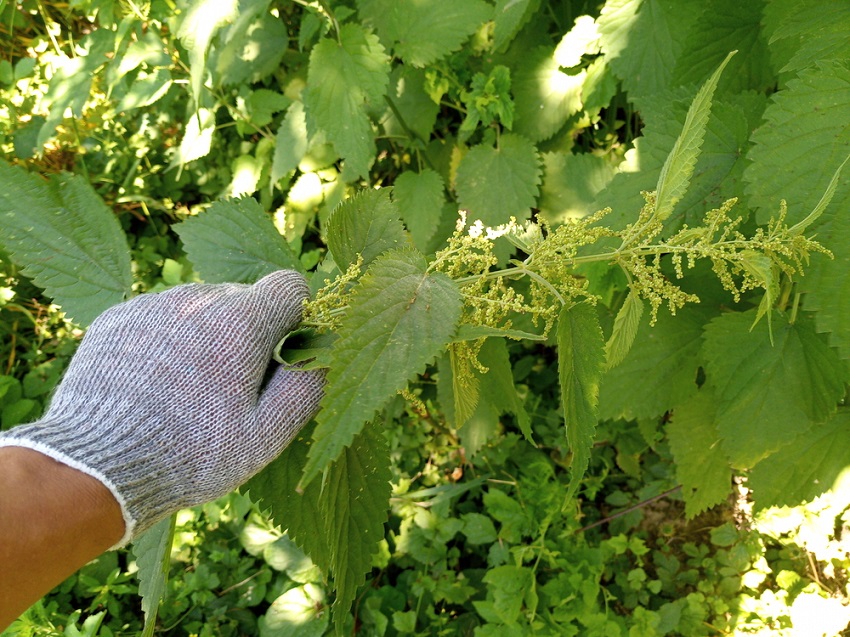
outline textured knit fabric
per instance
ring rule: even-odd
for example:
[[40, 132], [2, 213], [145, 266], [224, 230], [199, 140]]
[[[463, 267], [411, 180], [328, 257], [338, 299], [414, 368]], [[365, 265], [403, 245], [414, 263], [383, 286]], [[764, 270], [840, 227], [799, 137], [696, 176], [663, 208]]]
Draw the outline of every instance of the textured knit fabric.
[[324, 382], [322, 373], [279, 367], [268, 375], [274, 345], [300, 321], [302, 300], [308, 296], [307, 284], [297, 272], [279, 270], [251, 286], [235, 284], [192, 284], [138, 297], [107, 310], [90, 326], [41, 420], [12, 429], [0, 436], [0, 446], [21, 446], [34, 449], [97, 478], [111, 490], [122, 507], [127, 527], [121, 546], [178, 509], [209, 501], [234, 489], [276, 457], [317, 410]]

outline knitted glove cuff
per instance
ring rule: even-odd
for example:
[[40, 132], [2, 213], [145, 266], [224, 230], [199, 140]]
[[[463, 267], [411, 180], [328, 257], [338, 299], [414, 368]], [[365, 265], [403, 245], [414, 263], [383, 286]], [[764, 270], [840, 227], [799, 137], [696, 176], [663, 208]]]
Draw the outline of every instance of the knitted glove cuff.
[[[123, 547], [170, 513], [174, 509], [175, 491], [180, 485], [169, 485], [169, 478], [155, 460], [154, 454], [135, 454], [131, 461], [124, 452], [103, 447], [85, 436], [79, 436], [78, 428], [71, 424], [47, 419], [17, 427], [0, 436], [0, 447], [15, 446], [34, 450], [98, 480], [109, 490], [120, 506], [126, 529], [121, 539], [113, 548]], [[126, 467], [128, 460], [138, 466], [131, 474], [144, 477], [130, 482], [119, 482], [115, 476], [124, 477], [129, 473], [119, 470]]]

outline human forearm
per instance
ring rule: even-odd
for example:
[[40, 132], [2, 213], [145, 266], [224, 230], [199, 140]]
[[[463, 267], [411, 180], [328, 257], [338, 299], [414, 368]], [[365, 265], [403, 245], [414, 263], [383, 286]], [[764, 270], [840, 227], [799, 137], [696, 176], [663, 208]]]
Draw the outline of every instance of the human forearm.
[[124, 534], [124, 521], [120, 507], [108, 489], [96, 479], [60, 463], [38, 452], [21, 447], [0, 447], [0, 631], [26, 610], [29, 606], [85, 564], [116, 544]]

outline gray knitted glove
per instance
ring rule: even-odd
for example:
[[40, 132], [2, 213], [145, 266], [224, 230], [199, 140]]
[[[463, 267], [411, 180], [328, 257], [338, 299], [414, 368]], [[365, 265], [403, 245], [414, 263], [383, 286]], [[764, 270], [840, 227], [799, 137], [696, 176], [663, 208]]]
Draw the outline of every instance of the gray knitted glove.
[[307, 284], [298, 272], [278, 271], [253, 284], [183, 285], [161, 293], [140, 296], [107, 310], [92, 323], [41, 421], [15, 428], [0, 436], [0, 446], [21, 446], [34, 449], [97, 478], [111, 490], [123, 509], [126, 527], [121, 546], [178, 509], [212, 500], [236, 488], [276, 457], [317, 410], [324, 382], [322, 373], [279, 368], [264, 382], [275, 344], [300, 321], [302, 300], [308, 296]]

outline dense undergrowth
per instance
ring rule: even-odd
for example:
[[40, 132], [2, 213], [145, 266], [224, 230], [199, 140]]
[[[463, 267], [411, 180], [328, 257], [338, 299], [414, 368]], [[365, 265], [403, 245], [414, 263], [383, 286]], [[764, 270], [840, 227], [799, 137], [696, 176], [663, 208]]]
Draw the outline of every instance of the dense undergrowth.
[[[400, 394], [389, 384], [342, 423], [321, 417], [276, 464], [236, 495], [178, 515], [167, 592], [150, 631], [164, 635], [321, 635], [335, 630], [361, 635], [838, 635], [848, 623], [848, 416], [844, 407], [850, 334], [847, 329], [848, 178], [831, 179], [850, 150], [846, 113], [850, 98], [850, 13], [842, 1], [666, 2], [660, 0], [357, 2], [75, 0], [69, 3], [1, 2], [0, 139], [7, 161], [0, 166], [0, 424], [4, 429], [37, 417], [89, 320], [120, 299], [190, 281], [251, 281], [273, 268], [294, 267], [308, 274], [315, 292], [342, 275], [310, 320], [350, 341], [357, 330], [328, 316], [356, 316], [371, 297], [393, 299], [386, 272], [402, 267], [443, 295], [438, 317], [419, 307], [414, 326], [460, 323], [467, 336], [424, 352]], [[39, 603], [8, 631], [12, 635], [120, 635], [142, 631], [134, 552], [104, 555]], [[741, 257], [725, 250], [731, 240], [749, 241], [779, 218], [787, 200], [786, 228], [813, 235], [831, 254], [801, 255], [801, 263], [766, 244], [742, 243]], [[667, 159], [688, 126], [695, 95], [734, 49], [709, 101], [690, 169]], [[581, 240], [555, 250], [568, 268], [533, 267], [539, 239], [557, 237], [560, 228]], [[521, 227], [491, 248], [470, 240], [469, 227], [508, 224], [513, 216]], [[358, 367], [331, 346], [310, 351], [356, 378]], [[343, 538], [329, 510], [370, 521]], [[708, 263], [673, 259], [680, 247], [700, 244]], [[322, 488], [308, 476], [345, 475], [345, 488]], [[665, 196], [663, 166], [688, 177]], [[512, 267], [503, 287], [472, 286]], [[351, 467], [359, 462], [380, 470], [372, 484]], [[565, 398], [564, 368], [577, 377], [577, 395]], [[361, 480], [371, 499], [365, 505], [348, 498]], [[72, 275], [63, 278], [38, 256], [46, 253]], [[470, 222], [454, 239], [459, 208]], [[331, 389], [326, 407], [346, 399]], [[579, 338], [563, 336], [568, 318]], [[484, 311], [499, 302], [511, 312]]]

